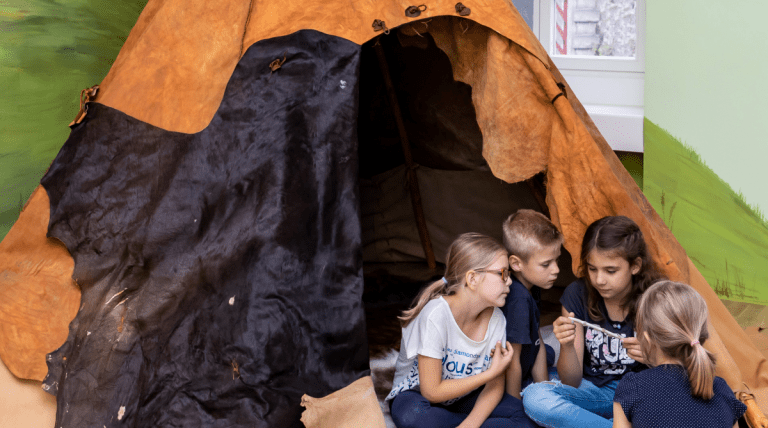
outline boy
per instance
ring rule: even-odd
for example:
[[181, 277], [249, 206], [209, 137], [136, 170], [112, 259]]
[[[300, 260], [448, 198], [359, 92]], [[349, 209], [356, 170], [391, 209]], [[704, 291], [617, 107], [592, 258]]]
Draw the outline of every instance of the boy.
[[[520, 400], [522, 387], [532, 382], [548, 381], [547, 350], [539, 332], [540, 308], [540, 288], [547, 289], [552, 287], [559, 272], [557, 261], [563, 241], [562, 235], [546, 216], [533, 210], [521, 209], [510, 215], [503, 223], [503, 243], [509, 253], [509, 262], [512, 274], [512, 283], [505, 305], [502, 309], [507, 320], [507, 338], [514, 350], [513, 360], [506, 373], [506, 392]], [[554, 352], [550, 348], [552, 355], [554, 361]], [[555, 364], [552, 360], [549, 365]]]

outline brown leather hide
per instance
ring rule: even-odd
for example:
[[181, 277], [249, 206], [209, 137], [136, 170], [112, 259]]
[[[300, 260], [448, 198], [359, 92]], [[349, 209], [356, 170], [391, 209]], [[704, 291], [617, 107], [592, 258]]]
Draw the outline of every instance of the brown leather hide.
[[69, 253], [61, 242], [46, 237], [50, 211], [48, 197], [44, 189], [40, 185], [31, 196], [19, 218], [0, 245], [0, 345], [0, 357], [12, 373], [19, 378], [42, 380], [47, 372], [45, 356], [63, 344], [67, 337], [69, 323], [77, 313], [80, 302], [80, 291], [72, 279], [74, 263]]
[[[437, 19], [440, 15], [456, 17], [455, 0], [434, 0], [417, 20], [405, 17], [404, 9], [413, 4], [403, 1], [307, 1], [279, 2], [264, 0], [219, 3], [172, 0], [150, 0], [102, 85], [97, 101], [158, 127], [173, 131], [192, 133], [205, 129], [220, 104], [226, 84], [245, 49], [258, 40], [289, 34], [301, 29], [313, 29], [361, 44], [377, 36], [371, 25], [375, 19], [383, 20], [389, 29], [404, 25], [408, 34], [429, 31], [440, 48], [450, 56], [455, 78], [472, 86], [472, 97], [483, 138], [483, 154], [495, 176], [512, 183], [546, 170], [548, 207], [554, 222], [562, 231], [576, 270], [581, 238], [588, 224], [606, 215], [625, 215], [636, 221], [644, 232], [653, 257], [669, 278], [690, 283], [705, 297], [710, 309], [713, 334], [707, 346], [718, 355], [718, 373], [736, 390], [745, 382], [753, 390], [762, 409], [768, 411], [768, 372], [765, 358], [733, 319], [621, 165], [567, 85], [565, 98], [557, 84], [565, 82], [511, 3], [504, 0], [477, 0], [466, 4], [473, 12], [465, 19]], [[72, 262], [65, 249], [45, 239], [48, 215], [46, 194], [38, 188], [16, 225], [0, 246], [0, 332], [3, 345], [0, 355], [16, 376], [40, 379], [46, 371], [41, 358], [64, 340], [68, 324], [76, 312], [79, 295], [71, 280]]]

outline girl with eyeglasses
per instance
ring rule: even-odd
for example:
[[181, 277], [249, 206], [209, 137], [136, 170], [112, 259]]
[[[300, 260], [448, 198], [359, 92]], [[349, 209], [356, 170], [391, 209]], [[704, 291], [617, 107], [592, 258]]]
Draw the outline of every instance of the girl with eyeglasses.
[[444, 277], [423, 289], [417, 297], [413, 306], [401, 315], [402, 337], [392, 390], [386, 399], [390, 402], [392, 418], [398, 428], [425, 427], [534, 427], [526, 416], [520, 401], [505, 393], [505, 372], [512, 359], [513, 351], [506, 339], [506, 321], [500, 309], [504, 304], [511, 283], [507, 252], [501, 244], [492, 238], [476, 233], [464, 233], [449, 246]]

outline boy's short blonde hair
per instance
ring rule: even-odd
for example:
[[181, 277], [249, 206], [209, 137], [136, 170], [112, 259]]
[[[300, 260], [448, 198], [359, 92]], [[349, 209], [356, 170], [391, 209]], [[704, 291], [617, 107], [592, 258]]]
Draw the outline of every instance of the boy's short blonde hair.
[[557, 244], [563, 244], [563, 236], [559, 231], [545, 215], [536, 211], [528, 209], [520, 209], [508, 217], [503, 223], [503, 243], [510, 255], [514, 255], [526, 262], [533, 253], [541, 249]]

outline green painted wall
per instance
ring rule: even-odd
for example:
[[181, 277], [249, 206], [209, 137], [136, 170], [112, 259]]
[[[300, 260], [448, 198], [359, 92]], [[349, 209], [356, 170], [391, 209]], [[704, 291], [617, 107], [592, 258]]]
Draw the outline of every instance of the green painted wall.
[[768, 212], [768, 191], [766, 187], [768, 156], [768, 107], [762, 99], [762, 81], [768, 74], [768, 40], [764, 24], [768, 15], [768, 3], [757, 1], [729, 2], [704, 2], [689, 0], [648, 0], [646, 16], [645, 133], [644, 193], [656, 210], [660, 213], [699, 269], [722, 299], [768, 304], [768, 225], [763, 214]]
[[704, 162], [735, 190], [743, 193], [747, 202], [768, 213], [768, 191], [764, 182], [768, 179], [768, 107], [763, 97], [765, 80], [768, 75], [768, 2], [754, 0], [734, 2], [687, 0], [647, 0], [646, 39], [645, 110], [646, 117], [698, 152]]
[[705, 164], [695, 151], [681, 143], [663, 129], [646, 119], [644, 127], [645, 160], [644, 194], [684, 248], [698, 269], [721, 298], [735, 301], [764, 304], [768, 301], [768, 262], [768, 226], [752, 208]]
[[78, 112], [80, 90], [100, 82], [106, 75], [147, 0], [82, 0], [66, 1], [44, 0], [0, 0], [0, 240], [4, 237], [17, 218], [21, 209], [69, 135], [68, 124]]

